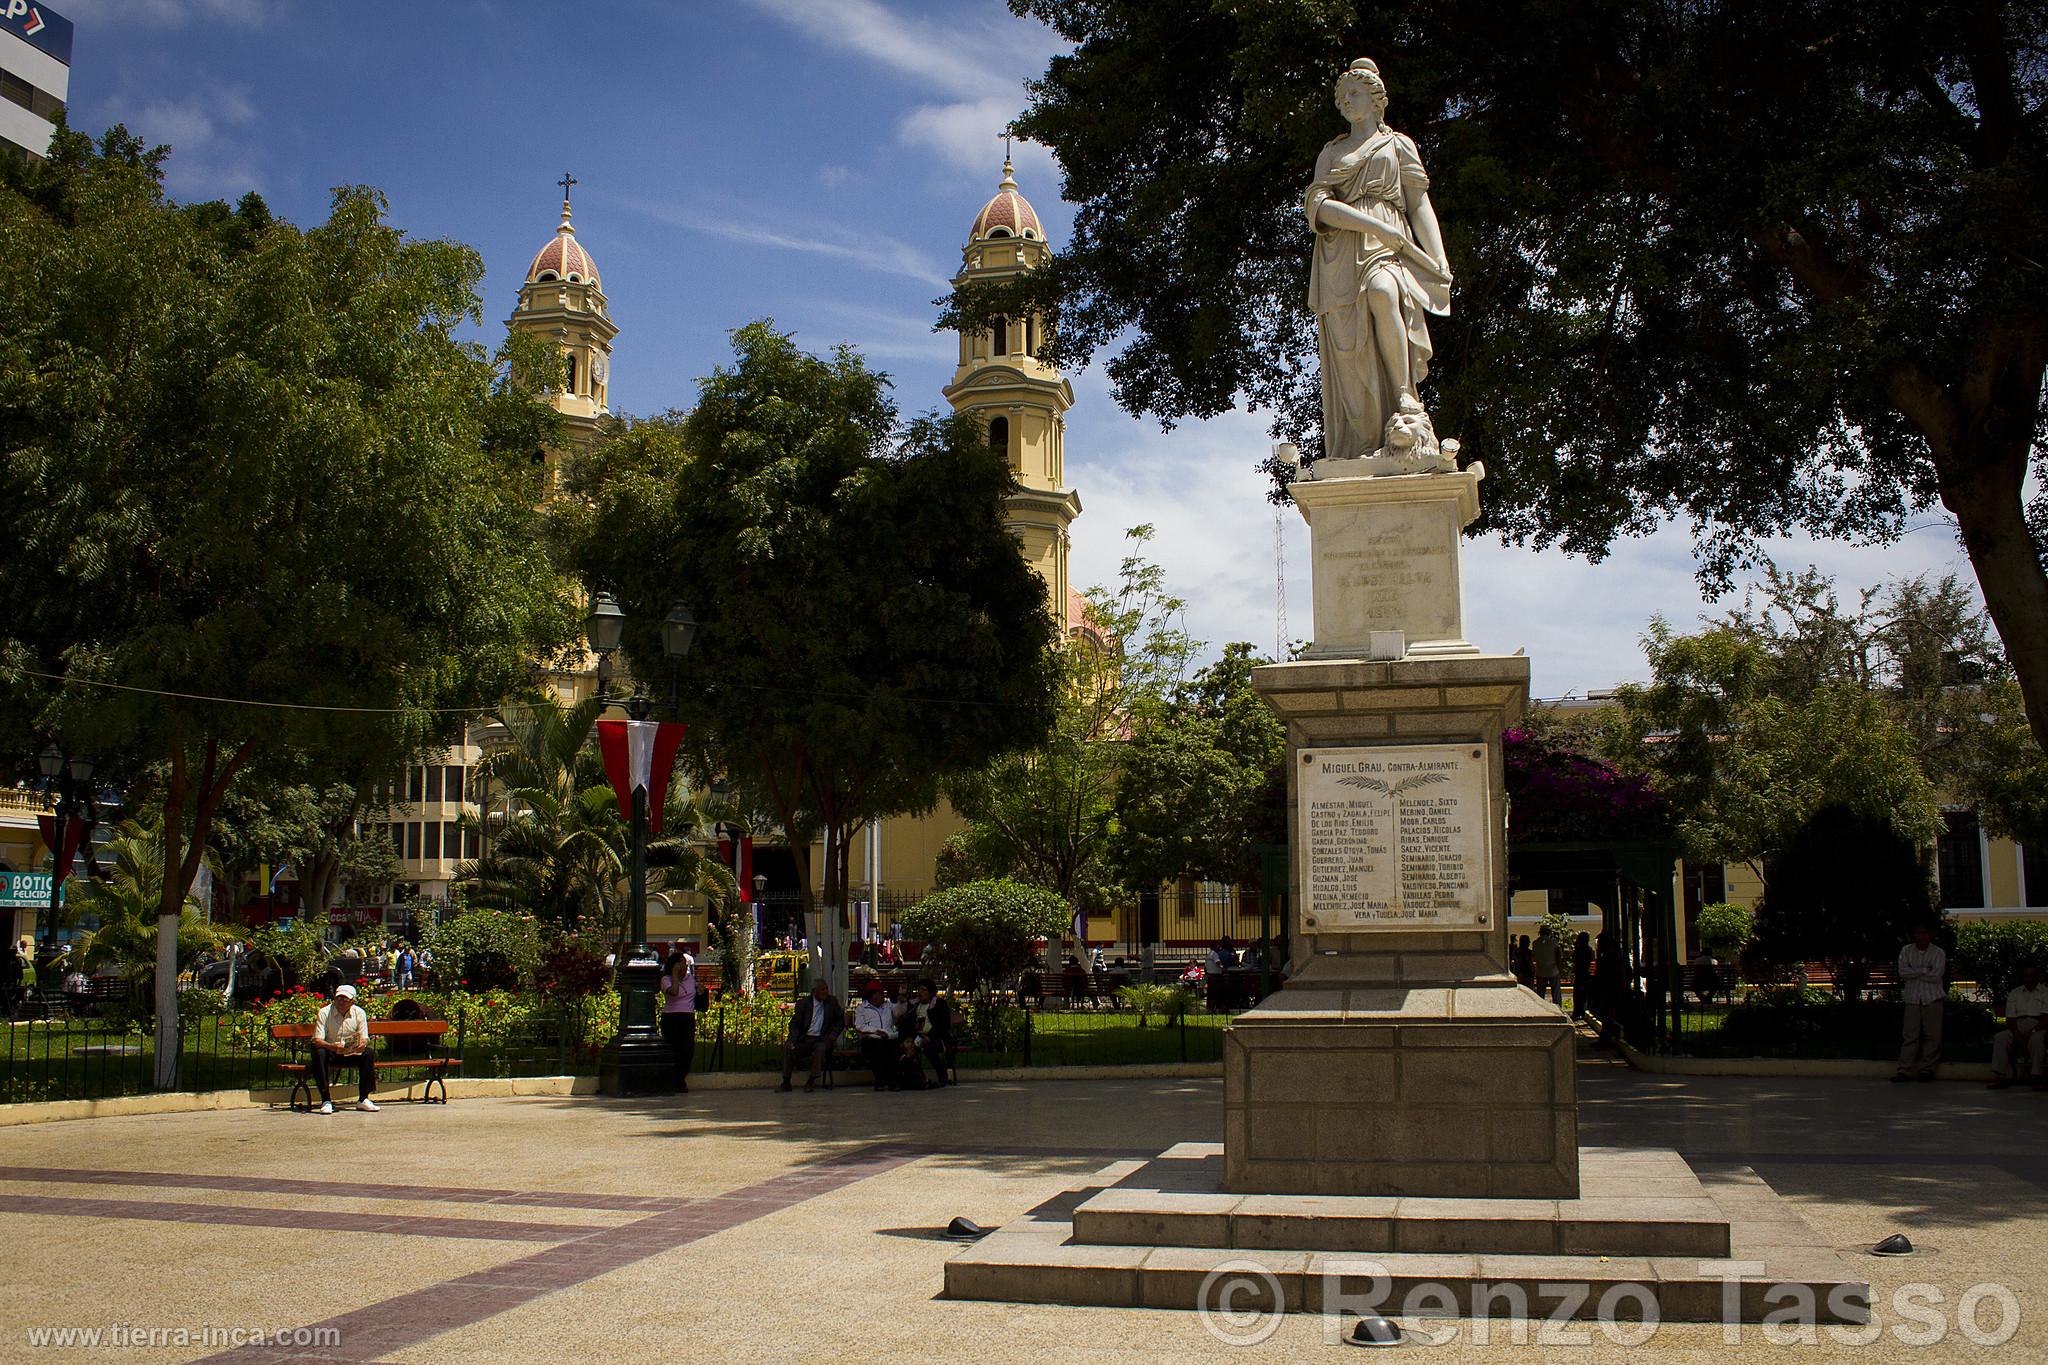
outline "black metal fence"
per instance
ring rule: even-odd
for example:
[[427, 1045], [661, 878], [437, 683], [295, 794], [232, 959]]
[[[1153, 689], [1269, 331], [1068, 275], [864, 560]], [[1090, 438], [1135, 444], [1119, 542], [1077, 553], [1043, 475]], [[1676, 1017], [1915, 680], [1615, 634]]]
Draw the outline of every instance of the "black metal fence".
[[[1067, 1009], [1004, 998], [990, 1019], [965, 1008], [958, 1030], [962, 1069], [1212, 1063], [1220, 1061], [1228, 1012], [1174, 1006], [1144, 1014], [1130, 1008]], [[0, 1024], [0, 1103], [108, 1098], [153, 1093], [155, 1038], [125, 1020], [59, 1017]], [[480, 1023], [463, 1010], [451, 1021], [445, 1048], [460, 1060], [456, 1075], [467, 1077], [593, 1076], [600, 1059], [581, 1014], [571, 1008], [534, 1010], [510, 1022]], [[288, 1045], [271, 1040], [267, 1026], [245, 1015], [180, 1019], [178, 1091], [267, 1090], [290, 1085], [280, 1066], [293, 1058]], [[698, 1018], [691, 1070], [697, 1073], [767, 1073], [781, 1068], [784, 1017], [722, 1005]], [[388, 1040], [378, 1055], [390, 1059], [401, 1040]]]

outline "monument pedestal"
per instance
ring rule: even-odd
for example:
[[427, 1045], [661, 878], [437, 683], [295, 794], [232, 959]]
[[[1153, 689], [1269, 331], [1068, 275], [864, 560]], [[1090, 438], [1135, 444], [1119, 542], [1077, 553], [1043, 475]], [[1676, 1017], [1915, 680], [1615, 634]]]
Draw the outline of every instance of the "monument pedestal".
[[1555, 1199], [1579, 1194], [1573, 1032], [1564, 1011], [1517, 985], [1506, 962], [1506, 812], [1500, 736], [1527, 707], [1527, 658], [1470, 655], [1380, 662], [1302, 661], [1258, 668], [1253, 683], [1287, 723], [1293, 859], [1294, 965], [1288, 986], [1234, 1021], [1225, 1036], [1225, 1188], [1231, 1192]]

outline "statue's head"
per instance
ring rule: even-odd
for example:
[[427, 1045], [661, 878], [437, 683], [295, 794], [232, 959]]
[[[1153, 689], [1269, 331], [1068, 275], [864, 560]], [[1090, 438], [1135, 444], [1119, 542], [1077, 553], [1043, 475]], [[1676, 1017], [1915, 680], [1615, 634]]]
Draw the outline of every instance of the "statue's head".
[[1338, 109], [1348, 119], [1357, 117], [1369, 102], [1376, 113], [1383, 115], [1387, 105], [1386, 89], [1375, 62], [1367, 57], [1354, 60], [1336, 81], [1335, 100]]
[[1438, 441], [1431, 420], [1424, 411], [1408, 410], [1405, 405], [1388, 420], [1386, 432], [1386, 454], [1405, 461], [1435, 461], [1439, 453]]

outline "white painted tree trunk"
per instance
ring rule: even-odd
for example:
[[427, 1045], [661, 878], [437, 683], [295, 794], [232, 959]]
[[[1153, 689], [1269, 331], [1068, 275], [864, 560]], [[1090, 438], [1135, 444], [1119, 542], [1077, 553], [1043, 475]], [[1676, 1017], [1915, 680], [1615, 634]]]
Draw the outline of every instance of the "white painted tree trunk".
[[154, 1077], [156, 1090], [173, 1090], [178, 1085], [179, 1037], [177, 965], [177, 946], [180, 916], [160, 916], [158, 922], [155, 985], [156, 1036]]

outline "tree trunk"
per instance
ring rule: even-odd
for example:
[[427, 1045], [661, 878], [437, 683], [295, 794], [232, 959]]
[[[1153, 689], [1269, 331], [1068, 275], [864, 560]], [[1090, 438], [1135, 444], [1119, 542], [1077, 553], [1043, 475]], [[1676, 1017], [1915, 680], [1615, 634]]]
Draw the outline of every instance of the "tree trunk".
[[[202, 865], [212, 817], [222, 794], [254, 750], [254, 740], [244, 742], [224, 766], [218, 764], [220, 740], [213, 736], [206, 741], [204, 760], [196, 783], [192, 780], [183, 743], [171, 745], [171, 775], [166, 787], [163, 818], [163, 880], [158, 910], [157, 955], [154, 997], [156, 1024], [154, 1083], [159, 1090], [175, 1089], [178, 1083], [179, 1020], [177, 1006], [177, 941], [183, 907]], [[183, 825], [188, 797], [194, 811], [189, 839]]]
[[2022, 502], [2026, 450], [2024, 445], [2009, 455], [1973, 461], [1967, 477], [1942, 481], [1942, 501], [1955, 516], [1990, 616], [1998, 632], [2022, 692], [2029, 724], [2037, 743], [2048, 751], [2048, 577], [2025, 517]]

